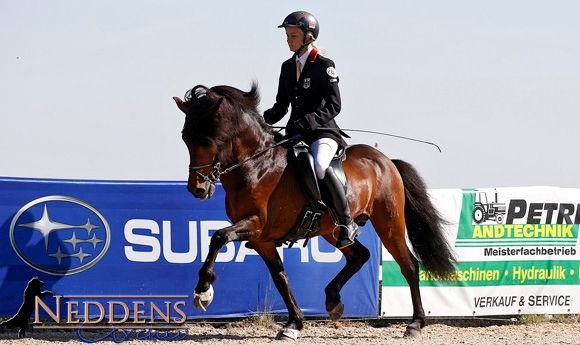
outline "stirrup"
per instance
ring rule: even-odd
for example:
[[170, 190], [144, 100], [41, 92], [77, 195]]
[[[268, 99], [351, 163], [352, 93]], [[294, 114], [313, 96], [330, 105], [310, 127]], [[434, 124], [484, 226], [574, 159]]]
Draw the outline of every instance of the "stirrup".
[[348, 225], [339, 225], [340, 229], [339, 236], [336, 243], [336, 248], [341, 249], [347, 247], [353, 244], [356, 237], [362, 233], [359, 227], [355, 222], [351, 220]]

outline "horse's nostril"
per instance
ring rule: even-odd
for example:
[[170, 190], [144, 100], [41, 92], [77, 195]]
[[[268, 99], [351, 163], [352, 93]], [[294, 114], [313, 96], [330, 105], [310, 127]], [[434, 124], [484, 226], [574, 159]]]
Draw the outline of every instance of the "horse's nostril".
[[196, 186], [188, 186], [187, 188], [190, 193], [195, 196], [198, 196], [204, 193], [204, 189], [200, 188], [199, 188]]
[[189, 187], [188, 185], [187, 189], [194, 197], [198, 198], [203, 196], [207, 193], [206, 192], [205, 188], [201, 188], [194, 186]]

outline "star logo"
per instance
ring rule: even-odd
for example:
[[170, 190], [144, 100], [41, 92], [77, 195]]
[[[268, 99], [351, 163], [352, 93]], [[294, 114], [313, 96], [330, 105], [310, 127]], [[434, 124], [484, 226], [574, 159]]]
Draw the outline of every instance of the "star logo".
[[111, 233], [108, 223], [102, 214], [95, 208], [83, 200], [67, 196], [54, 195], [41, 198], [31, 201], [20, 209], [13, 218], [10, 227], [10, 239], [12, 246], [19, 257], [30, 266], [40, 271], [55, 275], [69, 275], [81, 272], [90, 268], [103, 258], [110, 245]]

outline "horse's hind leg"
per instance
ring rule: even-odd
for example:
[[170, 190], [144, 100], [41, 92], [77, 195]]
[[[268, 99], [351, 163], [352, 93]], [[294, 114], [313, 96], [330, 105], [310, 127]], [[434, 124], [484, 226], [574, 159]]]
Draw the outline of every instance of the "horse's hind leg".
[[[347, 247], [342, 248], [341, 251], [345, 257], [346, 263], [342, 270], [337, 275], [325, 288], [326, 300], [326, 309], [330, 316], [331, 320], [335, 321], [341, 318], [345, 307], [341, 301], [340, 291], [346, 282], [367, 262], [370, 257], [370, 251], [357, 240], [353, 244]], [[323, 236], [329, 243], [334, 244], [335, 241], [331, 235]]]
[[410, 288], [413, 308], [413, 312], [412, 321], [408, 324], [404, 336], [415, 337], [420, 336], [421, 330], [425, 325], [425, 316], [422, 304], [419, 286], [419, 265], [417, 260], [412, 254], [407, 246], [405, 239], [405, 229], [404, 225], [399, 225], [396, 229], [391, 231], [390, 236], [381, 236], [381, 232], [377, 230], [377, 232], [381, 238], [383, 244], [401, 268], [401, 272], [405, 278]]

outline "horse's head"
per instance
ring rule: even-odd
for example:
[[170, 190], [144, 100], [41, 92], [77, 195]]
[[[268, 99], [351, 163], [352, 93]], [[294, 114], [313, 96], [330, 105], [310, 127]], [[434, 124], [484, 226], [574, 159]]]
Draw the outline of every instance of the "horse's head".
[[214, 140], [216, 128], [215, 114], [219, 108], [223, 98], [219, 97], [211, 97], [208, 93], [206, 88], [202, 86], [197, 86], [186, 93], [185, 102], [177, 97], [173, 97], [179, 109], [183, 111], [185, 115], [185, 121], [182, 133], [182, 139], [186, 145], [189, 153], [189, 173], [187, 187], [188, 191], [195, 197], [204, 200], [212, 196], [215, 190], [215, 183], [219, 177], [219, 172], [218, 149]]
[[186, 145], [189, 153], [189, 173], [187, 187], [189, 192], [195, 197], [204, 200], [212, 196], [215, 191], [215, 184], [224, 169], [236, 159], [233, 155], [233, 141], [240, 137], [243, 126], [244, 114], [249, 110], [257, 115], [256, 107], [259, 97], [256, 84], [252, 86], [252, 90], [246, 93], [228, 86], [220, 86], [209, 88], [199, 85], [187, 92], [183, 101], [179, 97], [174, 97], [177, 106], [185, 115], [185, 120], [182, 132], [182, 138]]

